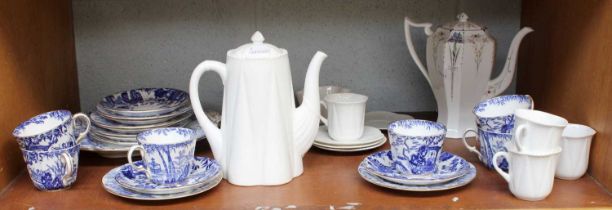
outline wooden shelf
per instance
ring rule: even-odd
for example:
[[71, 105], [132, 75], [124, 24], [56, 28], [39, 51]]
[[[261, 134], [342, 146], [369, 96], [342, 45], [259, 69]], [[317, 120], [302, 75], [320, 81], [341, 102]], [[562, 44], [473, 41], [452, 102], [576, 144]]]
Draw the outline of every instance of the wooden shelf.
[[[477, 159], [474, 154], [468, 153], [458, 139], [447, 139], [444, 145], [445, 149], [465, 158], [477, 167], [478, 174], [474, 181], [466, 186], [448, 191], [427, 193], [405, 192], [385, 189], [366, 182], [358, 175], [356, 168], [363, 158], [374, 151], [354, 153], [334, 153], [312, 148], [304, 158], [305, 170], [304, 174], [287, 184], [280, 186], [256, 187], [245, 187], [235, 186], [224, 181], [214, 189], [196, 196], [182, 199], [166, 201], [138, 201], [121, 198], [106, 192], [101, 185], [101, 179], [104, 174], [116, 166], [126, 163], [126, 159], [104, 159], [92, 153], [82, 152], [77, 182], [68, 190], [56, 192], [40, 192], [33, 187], [27, 173], [19, 175], [0, 197], [1, 208], [10, 209], [44, 208], [53, 209], [83, 209], [94, 208], [98, 209], [149, 208], [157, 207], [169, 209], [217, 209], [226, 208], [233, 209], [242, 208], [253, 209], [259, 206], [284, 207], [291, 205], [308, 209], [328, 209], [331, 204], [337, 209], [350, 203], [362, 203], [357, 207], [365, 209], [400, 208], [564, 208], [612, 206], [612, 196], [588, 175], [576, 181], [555, 180], [554, 189], [550, 196], [543, 201], [533, 202], [518, 200], [510, 194], [506, 183], [495, 171], [486, 169]], [[198, 145], [198, 154], [212, 157], [207, 144]], [[388, 149], [388, 144], [378, 149]]]

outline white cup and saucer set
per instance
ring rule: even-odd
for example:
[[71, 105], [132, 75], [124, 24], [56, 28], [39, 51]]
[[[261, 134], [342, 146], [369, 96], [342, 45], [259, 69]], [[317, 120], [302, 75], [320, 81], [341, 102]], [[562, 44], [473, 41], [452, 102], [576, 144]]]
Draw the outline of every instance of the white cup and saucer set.
[[314, 146], [324, 150], [340, 152], [352, 152], [370, 150], [382, 146], [387, 140], [384, 134], [378, 128], [364, 125], [367, 96], [354, 93], [335, 93], [325, 96], [321, 102], [322, 107], [327, 110], [327, 117], [321, 116], [321, 120], [324, 125], [320, 126], [318, 133], [315, 139]]

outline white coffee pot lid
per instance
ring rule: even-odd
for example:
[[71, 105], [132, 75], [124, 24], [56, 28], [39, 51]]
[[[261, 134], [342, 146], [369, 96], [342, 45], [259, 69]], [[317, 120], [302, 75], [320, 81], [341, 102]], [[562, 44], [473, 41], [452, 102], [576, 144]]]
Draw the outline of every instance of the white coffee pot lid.
[[263, 36], [261, 32], [257, 31], [252, 35], [251, 40], [252, 42], [243, 45], [237, 48], [228, 51], [227, 55], [235, 58], [246, 59], [256, 59], [275, 58], [287, 54], [286, 50], [264, 42], [265, 38]]

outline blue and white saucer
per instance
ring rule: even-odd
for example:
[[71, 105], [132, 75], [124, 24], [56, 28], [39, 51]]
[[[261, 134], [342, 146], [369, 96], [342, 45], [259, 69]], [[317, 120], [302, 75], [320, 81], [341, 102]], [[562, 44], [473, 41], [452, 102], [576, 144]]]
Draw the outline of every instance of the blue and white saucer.
[[[115, 179], [122, 187], [141, 193], [154, 194], [170, 194], [179, 193], [196, 189], [201, 186], [213, 180], [217, 177], [222, 175], [221, 168], [217, 161], [204, 157], [195, 157], [191, 167], [191, 171], [187, 178], [184, 181], [170, 185], [164, 185], [153, 183], [146, 176], [144, 171], [136, 172], [130, 164], [125, 164], [119, 167], [121, 173], [116, 174]], [[137, 161], [133, 163], [137, 165], [142, 165], [142, 161]]]
[[437, 184], [450, 181], [459, 177], [466, 175], [470, 170], [470, 164], [462, 158], [451, 153], [441, 151], [437, 165], [437, 169], [435, 173], [430, 175], [409, 175], [406, 170], [402, 170], [401, 165], [393, 162], [390, 150], [384, 150], [370, 155], [364, 159], [366, 168], [370, 173], [388, 181], [408, 185], [426, 185]]
[[171, 112], [175, 110], [189, 102], [189, 95], [185, 91], [168, 88], [140, 88], [116, 93], [103, 98], [96, 107], [98, 110], [102, 110], [107, 113], [124, 116], [142, 117], [159, 115]]
[[105, 190], [114, 195], [121, 197], [138, 200], [165, 200], [176, 199], [196, 195], [202, 193], [211, 189], [219, 184], [223, 178], [222, 176], [218, 176], [214, 178], [214, 179], [195, 189], [178, 193], [170, 194], [152, 194], [136, 192], [122, 187], [115, 179], [115, 178], [120, 172], [121, 174], [120, 167], [117, 167], [108, 172], [102, 179], [102, 183]]
[[471, 182], [476, 176], [476, 168], [469, 162], [469, 172], [465, 175], [447, 182], [437, 184], [425, 185], [406, 185], [388, 181], [380, 177], [369, 172], [366, 168], [368, 163], [365, 158], [361, 163], [358, 168], [358, 172], [362, 178], [371, 183], [375, 185], [391, 189], [399, 190], [404, 191], [438, 191], [447, 190], [464, 186]]

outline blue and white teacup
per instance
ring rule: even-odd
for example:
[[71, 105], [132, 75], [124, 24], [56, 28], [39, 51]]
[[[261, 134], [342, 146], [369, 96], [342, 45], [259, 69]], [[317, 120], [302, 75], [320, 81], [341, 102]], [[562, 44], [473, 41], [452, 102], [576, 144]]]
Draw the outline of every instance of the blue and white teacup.
[[35, 187], [42, 191], [54, 191], [68, 188], [76, 181], [79, 157], [79, 152], [80, 146], [77, 144], [67, 148], [47, 151], [37, 150], [26, 150], [22, 149], [22, 153], [31, 179]]
[[[490, 169], [494, 169], [493, 156], [498, 152], [507, 152], [507, 148], [510, 143], [512, 139], [512, 133], [499, 133], [489, 132], [482, 129], [478, 129], [477, 136], [480, 147], [478, 151], [475, 146], [470, 146], [467, 142], [466, 138], [467, 134], [471, 132], [476, 133], [476, 130], [467, 130], [464, 134], [462, 140], [466, 148], [470, 151], [477, 154], [480, 161], [484, 163], [486, 167]], [[508, 163], [505, 158], [498, 161], [497, 165], [506, 172], [508, 168]]]
[[[36, 150], [47, 151], [68, 148], [80, 143], [80, 141], [86, 137], [90, 127], [91, 122], [88, 116], [82, 113], [79, 113], [72, 115], [70, 111], [66, 110], [55, 110], [35, 116], [17, 126], [12, 133], [16, 138], [22, 150]], [[75, 138], [75, 124], [79, 118], [84, 124], [85, 129]]]
[[423, 120], [401, 120], [389, 124], [388, 132], [390, 137], [391, 151], [393, 161], [399, 171], [408, 175], [430, 175], [435, 173], [442, 146], [446, 133], [446, 128], [443, 124], [435, 122]]
[[[148, 179], [152, 182], [158, 184], [173, 184], [185, 180], [190, 173], [192, 161], [194, 160], [195, 142], [195, 131], [187, 128], [169, 127], [150, 130], [138, 134], [137, 138], [139, 145], [135, 145], [131, 147], [127, 154], [128, 160], [132, 167], [136, 171], [144, 171]], [[144, 164], [143, 166], [136, 166], [132, 160], [132, 153], [138, 149], [140, 151]]]
[[510, 133], [514, 127], [515, 118], [514, 111], [518, 109], [533, 109], [534, 105], [533, 99], [528, 95], [504, 95], [485, 100], [481, 102], [474, 107], [473, 112], [476, 116], [478, 128], [487, 131], [498, 133]]

